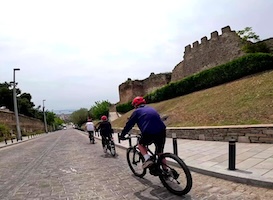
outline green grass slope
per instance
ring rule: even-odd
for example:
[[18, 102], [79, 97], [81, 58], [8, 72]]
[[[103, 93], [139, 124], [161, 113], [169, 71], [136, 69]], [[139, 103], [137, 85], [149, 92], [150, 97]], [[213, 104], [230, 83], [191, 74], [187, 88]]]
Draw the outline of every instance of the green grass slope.
[[[168, 115], [169, 117], [166, 123], [167, 126], [172, 127], [206, 126], [237, 125], [262, 124], [273, 124], [273, 70], [271, 70], [243, 78], [232, 82], [208, 89], [200, 91], [176, 98], [149, 105], [153, 107], [162, 115]], [[113, 127], [123, 127], [125, 124], [132, 111], [131, 111], [112, 122]]]

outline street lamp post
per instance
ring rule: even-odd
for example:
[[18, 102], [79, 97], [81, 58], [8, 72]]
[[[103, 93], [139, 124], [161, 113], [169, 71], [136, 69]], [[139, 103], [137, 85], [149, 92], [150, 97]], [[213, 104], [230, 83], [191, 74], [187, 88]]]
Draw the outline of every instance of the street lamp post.
[[19, 117], [18, 113], [17, 100], [16, 88], [15, 88], [17, 84], [16, 85], [15, 76], [15, 72], [21, 70], [18, 68], [14, 68], [13, 71], [13, 93], [14, 107], [14, 111], [16, 120], [17, 136], [17, 141], [20, 140], [22, 140], [21, 129], [20, 131]]
[[46, 100], [43, 100], [43, 110], [44, 120], [45, 132], [48, 133], [47, 126], [47, 124], [45, 111], [44, 101]]

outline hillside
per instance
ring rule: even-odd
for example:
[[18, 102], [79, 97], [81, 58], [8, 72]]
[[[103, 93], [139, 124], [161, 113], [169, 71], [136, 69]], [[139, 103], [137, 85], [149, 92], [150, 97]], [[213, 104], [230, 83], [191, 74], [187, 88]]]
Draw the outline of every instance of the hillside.
[[[273, 70], [265, 72], [246, 77], [232, 82], [208, 89], [200, 91], [158, 103], [151, 104], [149, 105], [158, 110], [161, 115], [168, 115], [169, 119], [165, 122], [167, 126], [172, 127], [204, 126], [236, 125], [251, 124], [273, 124]], [[113, 127], [123, 127], [125, 124], [132, 111], [131, 111], [112, 122]]]

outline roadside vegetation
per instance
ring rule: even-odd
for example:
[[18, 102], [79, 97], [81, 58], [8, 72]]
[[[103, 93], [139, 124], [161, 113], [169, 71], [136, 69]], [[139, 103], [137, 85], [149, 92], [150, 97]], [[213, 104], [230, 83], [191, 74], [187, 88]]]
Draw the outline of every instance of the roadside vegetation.
[[[44, 116], [43, 111], [41, 107], [41, 105], [35, 106], [33, 102], [32, 103], [32, 98], [31, 94], [27, 93], [22, 93], [20, 89], [16, 88], [17, 99], [18, 105], [18, 112], [23, 115], [40, 120], [42, 122], [44, 122]], [[13, 100], [13, 89], [11, 84], [6, 82], [2, 83], [0, 83], [0, 105], [1, 109], [7, 109], [11, 111], [14, 111]], [[46, 110], [45, 111], [46, 119], [48, 126], [52, 127], [59, 127], [63, 122], [56, 114], [50, 111]], [[10, 134], [10, 130], [15, 127], [10, 127], [6, 124], [4, 120], [0, 125], [0, 140], [3, 140], [3, 138], [13, 138], [14, 136]], [[40, 134], [38, 133], [45, 131], [43, 130], [39, 130], [34, 133], [29, 133], [32, 134]], [[22, 134], [24, 137], [26, 133], [22, 130]], [[7, 132], [8, 129], [8, 134]]]
[[[273, 124], [273, 86], [272, 82], [273, 78], [273, 70], [269, 70], [258, 74], [248, 76], [238, 80], [214, 87], [164, 101], [156, 103], [148, 104], [158, 110], [160, 114], [169, 116], [165, 124], [170, 127], [181, 127], [204, 126], [238, 125], [261, 124]], [[115, 127], [123, 127], [126, 123], [127, 119], [131, 114], [133, 109], [111, 123]]]
[[73, 112], [70, 116], [70, 119], [76, 126], [81, 127], [86, 122], [88, 118], [91, 118], [95, 123], [98, 122], [103, 115], [109, 116], [109, 110], [111, 106], [111, 104], [109, 101], [103, 100], [105, 101], [99, 101], [95, 102], [95, 105], [92, 105], [89, 110], [86, 108], [82, 108]]

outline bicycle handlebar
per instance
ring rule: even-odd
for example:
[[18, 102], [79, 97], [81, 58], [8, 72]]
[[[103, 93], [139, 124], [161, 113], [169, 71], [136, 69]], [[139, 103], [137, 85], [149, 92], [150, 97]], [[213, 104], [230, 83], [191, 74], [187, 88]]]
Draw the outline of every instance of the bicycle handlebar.
[[[128, 140], [132, 138], [140, 138], [142, 136], [138, 135], [129, 135], [127, 136], [122, 139], [127, 140]], [[119, 134], [120, 134], [120, 133], [119, 132]]]

